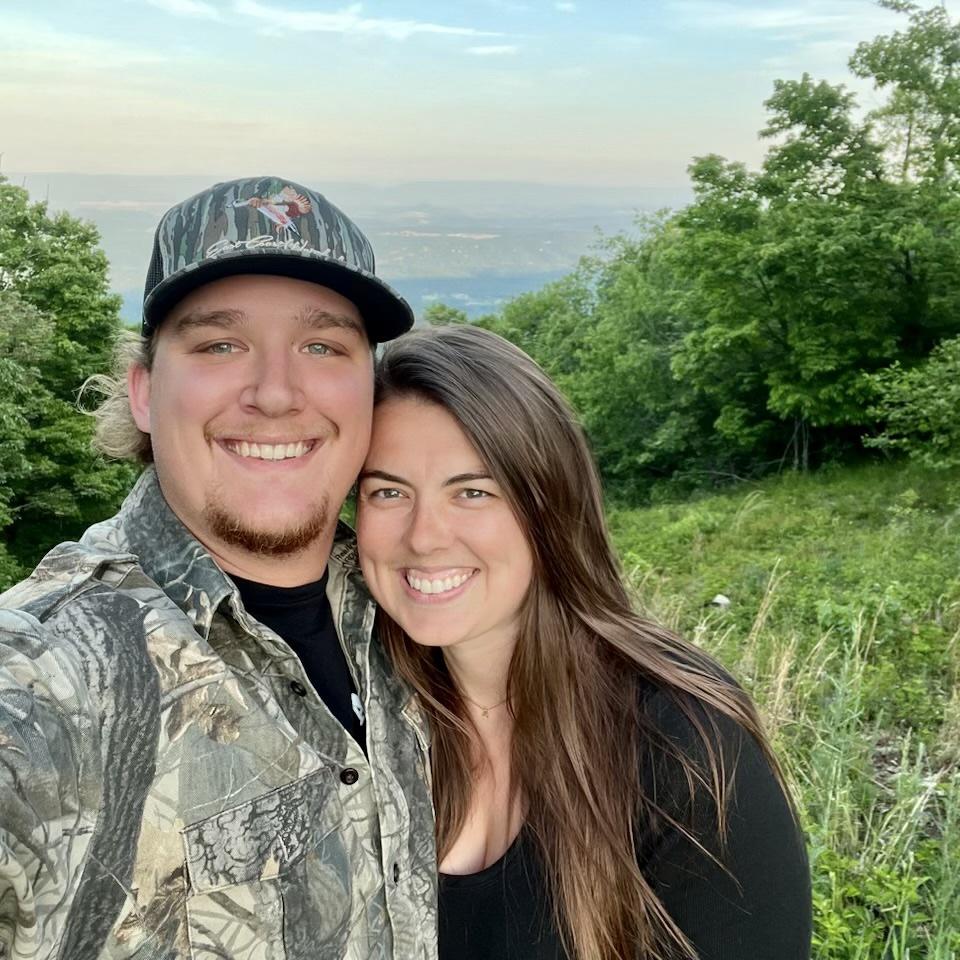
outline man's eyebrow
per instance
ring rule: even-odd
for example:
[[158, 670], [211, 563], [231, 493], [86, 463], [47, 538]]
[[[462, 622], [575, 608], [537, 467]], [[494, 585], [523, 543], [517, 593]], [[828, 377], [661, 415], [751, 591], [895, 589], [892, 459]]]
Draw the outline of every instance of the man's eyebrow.
[[[244, 323], [248, 319], [242, 310], [223, 309], [209, 311], [199, 310], [191, 311], [178, 318], [173, 325], [175, 334], [182, 334], [196, 327], [215, 327], [223, 329], [231, 329]], [[300, 315], [300, 322], [306, 328], [319, 330], [333, 327], [351, 330], [366, 339], [366, 330], [362, 321], [358, 318], [345, 314], [340, 314], [318, 309], [307, 309]]]
[[330, 328], [337, 328], [351, 330], [366, 339], [366, 329], [363, 323], [359, 318], [345, 314], [334, 313], [320, 309], [306, 309], [301, 315], [301, 323], [308, 328], [320, 330]]
[[240, 310], [217, 310], [207, 311], [195, 310], [187, 313], [177, 319], [174, 323], [173, 334], [182, 335], [192, 329], [200, 327], [214, 327], [222, 329], [231, 329], [245, 322], [247, 316]]

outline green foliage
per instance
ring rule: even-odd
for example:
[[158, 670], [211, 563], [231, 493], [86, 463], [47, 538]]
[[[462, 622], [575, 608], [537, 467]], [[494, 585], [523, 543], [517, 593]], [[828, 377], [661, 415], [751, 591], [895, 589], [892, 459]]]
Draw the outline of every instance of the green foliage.
[[44, 203], [29, 203], [27, 191], [9, 184], [0, 176], [0, 288], [15, 290], [23, 300], [55, 320], [54, 346], [43, 377], [59, 398], [70, 401], [90, 371], [104, 368], [117, 327], [120, 298], [108, 293], [107, 260], [99, 245], [99, 237], [93, 224], [60, 213], [50, 216]]
[[0, 179], [0, 523], [0, 589], [21, 575], [48, 549], [58, 541], [78, 535], [86, 525], [111, 513], [134, 477], [130, 466], [103, 463], [91, 452], [92, 423], [73, 406], [77, 390], [88, 375], [105, 369], [109, 349], [119, 328], [118, 299], [107, 292], [107, 265], [93, 227], [62, 214], [49, 218], [43, 204], [29, 204], [26, 192]]
[[[610, 511], [610, 524], [642, 606], [718, 656], [754, 696], [794, 789], [808, 841], [814, 892], [814, 960], [881, 960], [917, 958], [956, 960], [960, 946], [960, 673], [960, 470], [932, 472], [912, 464], [827, 469], [814, 474], [793, 474], [688, 503]], [[726, 610], [707, 605], [717, 592], [732, 600]]]
[[881, 5], [908, 15], [910, 24], [907, 30], [860, 43], [849, 65], [856, 76], [873, 80], [878, 89], [889, 91], [890, 95], [886, 103], [872, 113], [872, 119], [882, 127], [892, 172], [903, 179], [938, 181], [955, 174], [960, 151], [960, 114], [957, 110], [960, 82], [957, 72], [960, 61], [960, 25], [952, 23], [944, 5], [935, 5], [927, 9], [903, 0], [886, 0]]
[[628, 567], [656, 582], [666, 576], [685, 606], [675, 614], [686, 631], [694, 630], [711, 598], [719, 592], [735, 600], [722, 622], [747, 632], [768, 588], [770, 573], [776, 567], [789, 585], [767, 617], [773, 629], [807, 638], [827, 631], [837, 644], [851, 643], [863, 617], [874, 625], [875, 643], [865, 679], [867, 713], [872, 716], [882, 711], [895, 723], [921, 731], [929, 719], [942, 718], [950, 695], [950, 639], [960, 626], [960, 471], [935, 474], [918, 467], [867, 466], [815, 475], [785, 475], [746, 494], [741, 490], [643, 510], [617, 509], [610, 514], [611, 528]]
[[595, 255], [583, 258], [574, 273], [540, 290], [511, 300], [499, 315], [482, 318], [478, 323], [510, 339], [536, 359], [561, 387], [581, 416], [609, 490], [628, 500], [647, 494], [656, 484], [676, 483], [692, 471], [728, 471], [730, 455], [719, 438], [709, 438], [710, 416], [699, 396], [671, 373], [671, 358], [685, 327], [677, 302], [688, 285], [670, 257], [673, 229], [664, 215], [640, 221], [641, 238], [613, 237], [601, 242]]
[[[695, 201], [681, 212], [638, 221], [638, 236], [607, 239], [565, 279], [508, 303], [500, 314], [479, 321], [522, 346], [558, 381], [582, 417], [609, 490], [623, 499], [651, 498], [735, 478], [752, 478], [787, 465], [799, 468], [863, 459], [862, 435], [884, 430], [883, 418], [902, 409], [874, 405], [878, 383], [893, 383], [886, 371], [898, 363], [912, 369], [940, 342], [960, 335], [960, 74], [960, 28], [940, 6], [925, 11], [913, 3], [887, 0], [905, 19], [905, 29], [861, 44], [849, 63], [856, 77], [871, 80], [886, 100], [865, 116], [845, 88], [808, 77], [775, 82], [762, 135], [771, 144], [758, 171], [714, 154], [695, 159], [690, 168]], [[953, 445], [949, 430], [933, 443]]]
[[442, 303], [433, 303], [425, 310], [423, 318], [428, 325], [435, 326], [462, 324], [468, 323], [468, 317], [465, 311]]
[[[806, 75], [799, 81], [778, 81], [767, 106], [771, 118], [761, 135], [777, 138], [756, 175], [714, 156], [696, 161], [690, 169], [697, 200], [676, 218], [685, 238], [677, 247], [683, 269], [695, 280], [687, 303], [691, 328], [673, 363], [678, 376], [690, 381], [720, 409], [715, 426], [733, 443], [743, 442], [756, 458], [775, 457], [787, 424], [794, 424], [790, 446], [796, 463], [806, 465], [811, 441], [820, 449], [855, 444], [853, 428], [867, 422], [871, 373], [902, 357], [923, 357], [938, 340], [960, 331], [960, 305], [956, 285], [959, 246], [955, 223], [957, 180], [930, 182], [885, 179], [882, 145], [873, 132], [873, 117], [857, 120], [854, 98], [840, 87], [814, 82]], [[906, 41], [893, 39], [905, 64], [929, 31], [925, 21], [915, 16]], [[869, 76], [869, 58], [859, 57], [861, 76]], [[960, 109], [960, 88], [956, 89], [952, 110]]]
[[873, 409], [875, 415], [885, 426], [880, 435], [865, 439], [867, 446], [903, 451], [920, 463], [937, 468], [960, 466], [960, 337], [938, 345], [925, 361], [907, 370], [899, 361], [871, 378], [879, 393], [879, 399]]

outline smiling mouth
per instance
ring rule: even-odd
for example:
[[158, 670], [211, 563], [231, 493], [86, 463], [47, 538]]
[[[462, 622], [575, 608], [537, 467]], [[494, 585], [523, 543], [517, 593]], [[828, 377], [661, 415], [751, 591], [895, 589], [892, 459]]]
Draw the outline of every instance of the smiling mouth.
[[409, 570], [404, 572], [404, 577], [408, 585], [415, 591], [424, 595], [439, 595], [454, 591], [475, 575], [478, 571], [474, 569], [467, 572], [459, 573], [440, 578], [430, 578], [426, 576], [420, 576]]
[[243, 458], [267, 461], [280, 461], [297, 459], [312, 451], [317, 444], [316, 440], [299, 441], [283, 443], [277, 443], [249, 442], [244, 440], [224, 439], [219, 442], [230, 452]]

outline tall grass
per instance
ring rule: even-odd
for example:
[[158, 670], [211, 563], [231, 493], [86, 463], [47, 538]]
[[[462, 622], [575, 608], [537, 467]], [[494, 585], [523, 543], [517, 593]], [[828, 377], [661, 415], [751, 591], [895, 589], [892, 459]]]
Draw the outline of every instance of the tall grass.
[[[705, 502], [622, 514], [613, 523], [642, 605], [717, 656], [749, 690], [757, 702], [797, 798], [808, 840], [814, 882], [815, 960], [959, 960], [960, 951], [960, 630], [954, 543], [947, 522], [956, 509], [949, 481], [941, 504], [927, 487], [928, 505], [920, 510], [916, 496], [899, 491], [878, 513], [863, 513], [863, 502], [877, 470], [859, 475], [775, 483], [761, 492], [714, 497]], [[893, 576], [910, 580], [914, 572], [891, 565], [887, 580], [876, 579], [877, 561], [889, 563], [904, 549], [927, 553], [924, 570], [942, 561], [945, 573], [914, 593], [887, 590]], [[768, 539], [766, 578], [758, 584], [756, 542], [777, 519], [785, 490], [791, 498], [790, 524], [806, 521], [806, 531], [789, 542]], [[662, 519], [666, 510], [673, 528], [701, 531], [689, 540], [698, 555], [674, 567], [656, 561], [677, 549]], [[741, 601], [728, 611], [703, 606], [702, 598], [721, 588]], [[845, 526], [850, 510], [860, 514], [855, 542], [825, 532]], [[916, 487], [916, 475], [888, 467], [883, 482]], [[867, 531], [888, 550], [885, 557], [860, 557]], [[754, 556], [739, 568], [732, 559], [745, 541]], [[642, 528], [647, 549], [642, 558], [630, 531]], [[823, 570], [843, 573], [823, 578], [821, 591], [810, 585]], [[825, 498], [833, 504], [828, 518], [815, 519]], [[701, 597], [689, 597], [689, 585], [701, 581]]]

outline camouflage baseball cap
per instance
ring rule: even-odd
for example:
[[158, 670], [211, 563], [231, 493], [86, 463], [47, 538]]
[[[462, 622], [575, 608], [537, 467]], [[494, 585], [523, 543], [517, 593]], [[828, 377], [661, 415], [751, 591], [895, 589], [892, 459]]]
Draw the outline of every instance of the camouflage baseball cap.
[[343, 295], [357, 306], [372, 341], [381, 342], [395, 338], [413, 326], [414, 314], [405, 300], [375, 273], [374, 253], [368, 240], [350, 219], [318, 193], [293, 182], [275, 177], [245, 178], [217, 184], [166, 211], [158, 226], [144, 292], [142, 335], [151, 337], [171, 307], [192, 290], [214, 280], [237, 274], [265, 274], [286, 276], [321, 284]]

